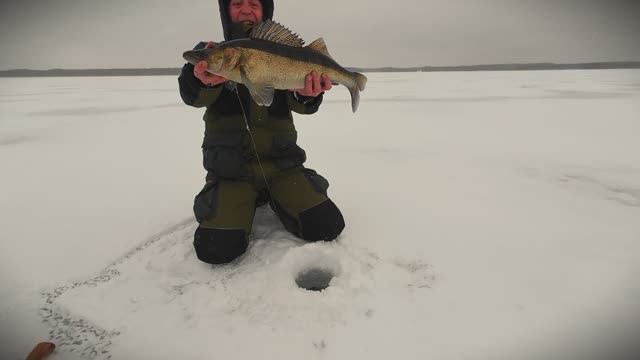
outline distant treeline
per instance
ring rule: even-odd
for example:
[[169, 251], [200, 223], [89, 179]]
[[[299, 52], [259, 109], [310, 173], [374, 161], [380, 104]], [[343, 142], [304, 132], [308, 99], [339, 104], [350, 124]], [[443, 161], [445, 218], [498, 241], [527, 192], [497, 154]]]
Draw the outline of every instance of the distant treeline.
[[[370, 68], [347, 68], [348, 70], [362, 72], [420, 72], [469, 71], [507, 71], [530, 70], [569, 70], [592, 69], [640, 69], [640, 61], [634, 61], [632, 62], [601, 62], [564, 64], [548, 63], [491, 64], [487, 65], [451, 66], [431, 66], [402, 68], [394, 67]], [[180, 72], [180, 68], [131, 68], [129, 69], [59, 69], [41, 70], [19, 69], [0, 71], [0, 77], [41, 77], [100, 76], [177, 76]]]

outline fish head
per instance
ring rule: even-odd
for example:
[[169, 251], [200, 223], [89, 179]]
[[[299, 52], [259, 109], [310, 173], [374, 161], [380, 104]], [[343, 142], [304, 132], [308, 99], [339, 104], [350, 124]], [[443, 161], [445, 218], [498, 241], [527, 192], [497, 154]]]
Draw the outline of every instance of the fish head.
[[204, 60], [208, 60], [208, 58], [210, 54], [213, 49], [209, 48], [204, 48], [206, 49], [201, 49], [185, 51], [183, 54], [183, 58], [188, 62], [193, 65], [195, 65]]
[[226, 72], [231, 72], [239, 65], [241, 53], [239, 49], [233, 48], [225, 48], [222, 53], [222, 70]]
[[240, 58], [240, 50], [233, 48], [226, 48], [222, 49], [218, 48], [204, 48], [206, 49], [191, 50], [183, 53], [183, 58], [191, 64], [195, 65], [204, 60], [208, 63], [207, 70], [208, 72], [220, 75], [227, 75], [238, 65]]

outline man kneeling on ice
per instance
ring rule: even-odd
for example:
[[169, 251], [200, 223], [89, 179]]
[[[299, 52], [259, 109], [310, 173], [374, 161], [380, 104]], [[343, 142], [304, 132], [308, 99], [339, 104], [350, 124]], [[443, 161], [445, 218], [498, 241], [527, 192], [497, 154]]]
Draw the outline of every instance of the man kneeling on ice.
[[[301, 114], [314, 114], [322, 102], [323, 92], [331, 89], [331, 81], [325, 73], [320, 76], [314, 72], [306, 76], [304, 89], [276, 90], [272, 104], [267, 107], [257, 105], [244, 85], [234, 83], [222, 77], [206, 72], [207, 62], [203, 61], [195, 65], [185, 64], [178, 79], [181, 97], [186, 104], [195, 107], [205, 107], [205, 134], [202, 146], [204, 167], [207, 171], [206, 183], [194, 201], [194, 213], [199, 225], [194, 234], [194, 245], [197, 256], [201, 261], [212, 264], [228, 263], [246, 251], [256, 207], [268, 202], [287, 230], [305, 241], [332, 241], [341, 233], [345, 225], [341, 212], [327, 196], [328, 181], [313, 170], [302, 166], [306, 159], [305, 151], [296, 144], [297, 138], [291, 111]], [[263, 20], [272, 19], [274, 5], [272, 0], [219, 0], [220, 12], [225, 40], [247, 37], [253, 25]], [[216, 46], [211, 42], [200, 42], [194, 49]]]

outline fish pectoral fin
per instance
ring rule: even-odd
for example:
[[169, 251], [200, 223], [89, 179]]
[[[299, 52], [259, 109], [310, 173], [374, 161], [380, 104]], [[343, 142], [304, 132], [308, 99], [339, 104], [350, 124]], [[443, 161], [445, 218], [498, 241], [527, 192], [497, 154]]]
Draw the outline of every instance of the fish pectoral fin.
[[273, 101], [275, 89], [272, 85], [258, 82], [259, 81], [252, 80], [249, 72], [246, 66], [241, 66], [240, 71], [242, 82], [248, 89], [253, 99], [258, 105], [263, 106], [270, 106]]
[[273, 86], [266, 84], [252, 84], [251, 86], [247, 86], [250, 92], [252, 97], [257, 104], [261, 106], [270, 106], [273, 101], [275, 90]]
[[314, 51], [324, 55], [330, 58], [332, 58], [323, 39], [324, 38], [318, 38], [307, 46], [307, 48]]

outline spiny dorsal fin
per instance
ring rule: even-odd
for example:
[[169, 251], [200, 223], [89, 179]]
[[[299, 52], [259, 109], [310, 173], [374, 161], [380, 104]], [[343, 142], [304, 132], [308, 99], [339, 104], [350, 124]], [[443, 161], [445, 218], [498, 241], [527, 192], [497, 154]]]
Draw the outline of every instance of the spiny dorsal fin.
[[332, 58], [323, 39], [324, 38], [318, 38], [306, 47], [312, 50], [322, 54], [330, 58]]
[[251, 32], [250, 37], [252, 39], [259, 39], [274, 42], [279, 44], [297, 47], [304, 47], [304, 41], [298, 36], [282, 25], [276, 22], [270, 20], [266, 20], [255, 25]]

